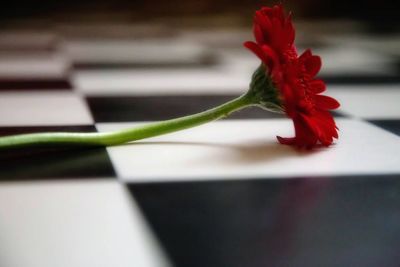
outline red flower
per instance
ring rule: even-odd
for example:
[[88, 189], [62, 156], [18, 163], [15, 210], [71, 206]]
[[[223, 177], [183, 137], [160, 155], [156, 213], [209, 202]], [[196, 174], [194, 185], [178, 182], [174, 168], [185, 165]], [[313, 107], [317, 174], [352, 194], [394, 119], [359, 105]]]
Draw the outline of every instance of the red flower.
[[295, 137], [291, 138], [287, 138], [277, 137], [280, 143], [300, 147], [311, 148], [319, 143], [325, 146], [329, 146], [333, 142], [333, 138], [338, 138], [337, 128], [333, 118], [329, 111], [338, 108], [339, 104], [335, 99], [320, 94], [327, 89], [324, 82], [315, 78], [321, 67], [321, 60], [319, 56], [313, 55], [310, 50], [305, 51], [301, 56], [298, 56], [294, 42], [295, 32], [291, 20], [291, 16], [285, 16], [282, 6], [280, 5], [271, 8], [264, 7], [260, 10], [256, 11], [254, 22], [254, 34], [257, 42], [247, 42], [243, 44], [258, 56], [266, 67], [275, 87], [279, 90], [285, 111], [286, 115], [293, 120], [295, 131]]

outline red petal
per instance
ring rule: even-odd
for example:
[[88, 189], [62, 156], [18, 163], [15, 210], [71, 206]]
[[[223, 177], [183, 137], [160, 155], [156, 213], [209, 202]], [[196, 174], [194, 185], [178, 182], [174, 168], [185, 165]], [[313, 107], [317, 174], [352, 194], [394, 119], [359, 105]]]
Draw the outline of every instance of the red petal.
[[265, 53], [261, 47], [257, 44], [253, 42], [247, 41], [249, 42], [245, 42], [243, 45], [250, 50], [255, 54], [266, 64], [267, 64], [271, 61], [270, 60]]
[[316, 144], [318, 140], [317, 136], [314, 132], [314, 131], [307, 122], [305, 122], [303, 118], [300, 115], [298, 118], [293, 120], [295, 128], [295, 137], [296, 135], [297, 146], [301, 147], [310, 148]]
[[[282, 35], [283, 31], [283, 27], [282, 23], [279, 19], [275, 18], [273, 18], [271, 22], [272, 22], [272, 31], [271, 29], [272, 35], [271, 40], [271, 44], [275, 49], [280, 50], [282, 49], [282, 41], [284, 41], [282, 37], [285, 37], [283, 36]], [[278, 51], [281, 52], [283, 51]]]
[[322, 65], [321, 58], [318, 56], [312, 55], [314, 56], [309, 57], [305, 62], [305, 67], [309, 75], [312, 77], [316, 76], [320, 70]]
[[314, 119], [318, 125], [319, 129], [320, 129], [318, 138], [323, 145], [328, 146], [333, 143], [333, 138], [338, 138], [338, 134], [336, 128], [332, 115], [328, 112], [324, 111], [318, 111], [318, 112], [314, 114]]
[[261, 29], [260, 25], [255, 23], [253, 28], [253, 32], [257, 43], [260, 44], [265, 43], [265, 41], [262, 29]]
[[338, 138], [337, 128], [335, 124], [335, 122], [330, 112], [326, 111], [319, 110], [314, 114], [315, 119], [320, 126], [321, 130], [322, 128], [324, 132], [335, 138]]
[[313, 55], [310, 49], [307, 49], [299, 58], [299, 62], [302, 64], [304, 64], [304, 66], [308, 74], [312, 77], [314, 77], [319, 71], [321, 67], [322, 63], [321, 64], [321, 59], [319, 56]]
[[290, 117], [292, 117], [294, 112], [295, 112], [295, 104], [296, 106], [295, 100], [291, 87], [287, 85], [284, 85], [280, 87], [281, 89], [281, 95], [283, 96], [283, 100], [286, 114]]
[[286, 42], [290, 45], [292, 45], [294, 41], [295, 37], [295, 32], [294, 27], [291, 20], [291, 15], [290, 13], [285, 22], [285, 27], [284, 25], [286, 36]]
[[320, 80], [314, 80], [310, 82], [309, 81], [310, 88], [314, 94], [319, 94], [325, 91], [326, 89], [326, 85], [324, 81]]
[[317, 136], [321, 135], [320, 134], [319, 132], [320, 132], [317, 122], [313, 120], [314, 119], [304, 114], [300, 114], [300, 115], [304, 122], [313, 133]]
[[315, 102], [318, 108], [327, 109], [337, 109], [340, 105], [338, 101], [331, 97], [322, 95], [316, 95], [315, 98]]
[[264, 7], [266, 6], [262, 7], [260, 11], [265, 15], [267, 16], [271, 16], [272, 14], [272, 8], [270, 7]]
[[278, 57], [275, 51], [270, 47], [266, 45], [265, 45], [261, 47], [265, 54], [268, 59], [268, 63], [267, 61], [266, 63], [269, 69], [270, 73], [274, 73], [278, 70], [280, 66], [280, 62]]
[[270, 38], [272, 26], [271, 22], [269, 17], [265, 16], [264, 14], [259, 11], [256, 11], [255, 20], [255, 24], [258, 24], [262, 32], [263, 36], [264, 42], [267, 42]]
[[284, 20], [284, 14], [282, 5], [275, 5], [273, 8], [273, 15], [283, 22]]
[[311, 50], [309, 49], [307, 49], [307, 50], [303, 52], [299, 58], [300, 61], [304, 61], [308, 59], [308, 58], [312, 56]]
[[295, 137], [289, 138], [284, 138], [280, 136], [277, 136], [277, 138], [279, 142], [280, 143], [286, 145], [295, 145], [296, 143], [296, 139]]

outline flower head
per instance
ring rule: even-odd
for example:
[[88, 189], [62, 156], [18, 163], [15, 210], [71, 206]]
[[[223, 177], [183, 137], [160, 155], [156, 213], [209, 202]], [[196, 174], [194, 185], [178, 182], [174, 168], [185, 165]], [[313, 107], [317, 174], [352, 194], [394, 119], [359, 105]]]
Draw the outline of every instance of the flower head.
[[271, 80], [273, 84], [277, 89], [282, 102], [283, 108], [287, 116], [293, 120], [295, 131], [295, 137], [287, 138], [278, 137], [279, 143], [300, 147], [311, 148], [320, 143], [325, 146], [331, 145], [334, 138], [338, 138], [337, 128], [334, 120], [329, 111], [339, 107], [339, 103], [335, 99], [320, 94], [326, 90], [326, 84], [321, 80], [315, 78], [321, 67], [321, 60], [319, 56], [313, 55], [311, 51], [307, 50], [302, 54], [299, 57], [294, 43], [295, 31], [291, 20], [291, 16], [286, 16], [281, 5], [278, 5], [271, 8], [265, 7], [260, 10], [256, 11], [254, 22], [254, 33], [256, 42], [246, 42], [244, 45], [257, 55], [261, 60], [266, 69], [266, 74]]

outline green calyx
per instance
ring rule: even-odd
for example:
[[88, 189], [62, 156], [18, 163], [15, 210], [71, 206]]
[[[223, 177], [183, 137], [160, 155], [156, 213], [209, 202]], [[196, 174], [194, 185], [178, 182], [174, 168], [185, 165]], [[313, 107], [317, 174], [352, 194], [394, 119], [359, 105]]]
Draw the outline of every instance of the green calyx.
[[266, 67], [262, 63], [256, 70], [253, 74], [248, 93], [253, 100], [256, 105], [266, 110], [277, 113], [283, 113], [284, 109], [282, 101], [280, 96], [279, 89], [274, 85], [272, 80], [266, 73]]

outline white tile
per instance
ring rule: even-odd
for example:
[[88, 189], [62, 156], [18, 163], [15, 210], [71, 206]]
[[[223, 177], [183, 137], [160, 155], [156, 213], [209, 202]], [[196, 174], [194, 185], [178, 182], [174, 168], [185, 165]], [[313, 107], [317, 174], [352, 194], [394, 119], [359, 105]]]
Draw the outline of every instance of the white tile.
[[24, 79], [43, 79], [66, 78], [68, 74], [69, 66], [68, 60], [58, 53], [25, 53], [11, 54], [8, 52], [4, 53], [0, 53], [0, 78]]
[[[264, 178], [271, 177], [311, 176], [349, 174], [400, 173], [400, 158], [396, 156], [400, 148], [400, 138], [370, 124], [355, 120], [343, 119], [337, 120], [340, 128], [340, 138], [337, 143], [329, 148], [322, 148], [310, 153], [297, 151], [290, 147], [278, 144], [275, 135], [292, 136], [293, 127], [289, 119], [272, 120], [220, 121], [184, 131], [146, 140], [133, 144], [117, 146], [107, 148], [114, 166], [119, 176], [126, 181], [157, 181], [236, 178], [241, 179], [256, 177]], [[109, 124], [98, 124], [99, 131], [108, 131], [132, 126], [137, 124]]]
[[393, 33], [386, 35], [371, 35], [361, 34], [361, 31], [348, 34], [340, 34], [340, 36], [337, 34], [331, 34], [326, 36], [326, 41], [333, 46], [338, 47], [353, 45], [353, 46], [362, 48], [363, 50], [367, 49], [375, 54], [376, 53], [380, 53], [392, 56], [393, 60], [396, 57], [400, 56], [400, 52], [398, 48], [400, 45], [400, 33]]
[[94, 40], [86, 39], [67, 40], [65, 47], [67, 53], [75, 62], [90, 63], [111, 63], [122, 64], [126, 63], [145, 64], [166, 64], [170, 63], [193, 64], [200, 62], [207, 53], [206, 49], [202, 45], [185, 40], [180, 40], [175, 38], [171, 39], [145, 39], [139, 40], [119, 39], [107, 39], [95, 38]]
[[330, 86], [327, 94], [337, 99], [341, 104], [339, 111], [355, 117], [367, 119], [400, 119], [400, 84], [396, 84], [392, 85], [373, 85], [351, 86]]
[[83, 267], [107, 267], [111, 266], [120, 267], [160, 267], [169, 266], [154, 237], [149, 230], [138, 207], [129, 195], [124, 186], [114, 181], [96, 181], [44, 182], [0, 183], [0, 267]]
[[56, 44], [58, 40], [58, 36], [53, 33], [48, 32], [30, 31], [25, 30], [21, 31], [2, 31], [0, 34], [0, 50], [8, 50], [12, 51], [19, 50], [47, 50], [54, 49]]
[[85, 102], [80, 96], [71, 92], [56, 92], [46, 91], [24, 92], [0, 92], [0, 126], [34, 126], [57, 125], [73, 125], [92, 124], [93, 120]]
[[392, 59], [378, 52], [363, 48], [358, 45], [348, 44], [343, 44], [332, 47], [329, 47], [321, 49], [312, 49], [313, 53], [321, 56], [323, 64], [320, 74], [329, 76], [340, 75], [350, 76], [355, 75], [386, 75], [395, 74], [396, 71], [391, 64], [392, 63]]
[[[205, 68], [203, 69], [161, 69], [139, 70], [105, 70], [75, 71], [71, 78], [75, 88], [87, 94], [94, 95], [114, 95], [118, 94], [131, 95], [154, 95], [161, 94], [165, 95], [178, 94], [197, 94], [201, 93], [206, 94], [241, 93], [245, 92], [248, 88], [253, 70], [249, 71], [234, 72], [229, 69], [211, 68]], [[254, 65], [254, 69], [258, 66]]]
[[181, 31], [181, 38], [189, 40], [193, 42], [200, 43], [212, 47], [217, 47], [226, 49], [229, 48], [238, 48], [243, 49], [243, 43], [245, 40], [249, 40], [253, 39], [252, 32], [250, 28], [246, 29], [242, 29], [229, 27], [218, 27], [211, 30], [203, 29], [187, 29]]

